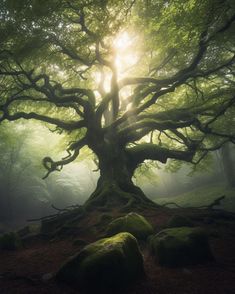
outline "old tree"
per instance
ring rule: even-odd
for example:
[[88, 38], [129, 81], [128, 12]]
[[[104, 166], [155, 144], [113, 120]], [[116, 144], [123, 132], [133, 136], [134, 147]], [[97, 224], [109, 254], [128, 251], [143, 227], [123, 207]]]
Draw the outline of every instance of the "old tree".
[[100, 173], [97, 187], [85, 205], [121, 205], [125, 206], [140, 205], [149, 206], [151, 202], [138, 187], [133, 184], [132, 179], [135, 169], [145, 161], [158, 161], [164, 163], [169, 159], [184, 161], [197, 164], [210, 152], [218, 149], [227, 142], [235, 143], [235, 82], [234, 75], [235, 45], [235, 10], [234, 1], [208, 0], [188, 0], [178, 1], [156, 0], [90, 0], [54, 0], [50, 1], [40, 0], [2, 0], [0, 6], [0, 34], [1, 38], [0, 63], [0, 121], [37, 120], [60, 132], [68, 133], [70, 137], [67, 148], [67, 156], [58, 161], [46, 156], [42, 161], [46, 171], [45, 178], [52, 172], [59, 170], [65, 165], [77, 159], [82, 149], [87, 146], [94, 153]]

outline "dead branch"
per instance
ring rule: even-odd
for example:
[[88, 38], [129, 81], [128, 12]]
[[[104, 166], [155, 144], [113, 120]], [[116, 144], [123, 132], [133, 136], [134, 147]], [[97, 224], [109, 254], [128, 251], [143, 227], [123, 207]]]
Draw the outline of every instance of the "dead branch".
[[212, 203], [208, 205], [204, 205], [195, 207], [185, 207], [181, 206], [174, 202], [168, 202], [161, 205], [163, 207], [169, 206], [170, 205], [174, 205], [179, 208], [192, 209], [210, 209], [208, 210], [214, 209], [214, 206], [218, 206], [221, 205], [221, 201], [227, 196], [223, 195], [215, 199]]

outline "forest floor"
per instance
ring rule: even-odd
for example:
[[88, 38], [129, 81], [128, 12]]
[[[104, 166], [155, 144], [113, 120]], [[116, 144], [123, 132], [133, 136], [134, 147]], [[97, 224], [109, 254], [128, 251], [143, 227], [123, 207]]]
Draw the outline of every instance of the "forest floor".
[[[124, 289], [120, 289], [111, 293], [128, 294], [200, 294], [206, 293], [221, 294], [230, 294], [235, 293], [235, 222], [234, 218], [228, 218], [216, 213], [209, 217], [204, 210], [188, 209], [190, 208], [179, 209], [157, 208], [159, 209], [135, 211], [146, 217], [153, 225], [156, 233], [165, 227], [167, 222], [172, 215], [177, 214], [183, 215], [191, 218], [196, 226], [204, 227], [210, 235], [210, 244], [216, 261], [205, 264], [193, 266], [188, 266], [184, 268], [166, 268], [158, 265], [150, 254], [146, 243], [141, 242], [140, 247], [143, 254], [146, 276]], [[81, 249], [84, 244], [95, 241], [100, 238], [104, 237], [105, 227], [100, 224], [101, 215], [108, 214], [116, 217], [124, 214], [117, 209], [110, 212], [106, 212], [97, 210], [89, 212], [86, 217], [81, 220], [78, 229], [71, 234], [66, 234], [66, 232], [58, 237], [50, 239], [40, 236], [34, 237], [25, 242], [23, 247], [15, 251], [0, 251], [0, 294], [11, 294], [64, 293], [83, 293], [66, 285], [57, 283], [53, 280], [46, 280], [47, 274], [55, 272], [66, 259]], [[80, 241], [74, 244], [74, 239], [79, 239]]]

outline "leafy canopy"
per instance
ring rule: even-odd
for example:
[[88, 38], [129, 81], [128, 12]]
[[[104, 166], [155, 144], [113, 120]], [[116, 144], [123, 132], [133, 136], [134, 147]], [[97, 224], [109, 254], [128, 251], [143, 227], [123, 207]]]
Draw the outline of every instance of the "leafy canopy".
[[235, 3], [231, 0], [223, 1], [215, 0], [185, 0], [181, 1], [151, 0], [103, 0], [62, 1], [28, 0], [17, 1], [11, 0], [2, 0], [0, 6], [0, 33], [1, 37], [0, 66], [0, 122], [6, 120], [33, 119], [55, 126], [55, 131], [70, 133], [71, 139], [67, 147], [68, 156], [58, 161], [54, 161], [49, 157], [44, 158], [43, 163], [48, 172], [46, 176], [76, 159], [81, 148], [87, 145], [99, 158], [106, 145], [117, 146], [125, 152], [134, 169], [146, 159], [157, 160], [165, 163], [168, 158], [198, 163], [211, 151], [218, 149], [226, 142], [235, 142], [234, 97], [235, 82], [234, 75], [235, 44], [234, 39]]

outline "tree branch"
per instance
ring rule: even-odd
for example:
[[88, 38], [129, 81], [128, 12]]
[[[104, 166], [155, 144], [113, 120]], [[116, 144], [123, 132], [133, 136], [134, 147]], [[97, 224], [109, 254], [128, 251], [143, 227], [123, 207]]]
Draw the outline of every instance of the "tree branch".
[[[38, 114], [33, 112], [28, 113], [22, 112], [18, 112], [14, 114], [9, 114], [4, 108], [3, 112], [3, 116], [0, 119], [0, 121], [6, 120], [13, 121], [20, 119], [27, 119], [25, 120], [33, 119], [49, 123], [57, 126], [65, 130], [67, 130], [69, 131], [85, 127], [86, 126], [84, 120], [77, 121], [73, 122], [65, 122], [59, 119], [50, 117], [43, 115]], [[1, 111], [1, 107], [0, 109]]]
[[145, 160], [157, 160], [163, 163], [166, 163], [169, 158], [191, 162], [195, 153], [195, 149], [193, 148], [184, 151], [178, 150], [171, 150], [166, 148], [160, 147], [158, 145], [147, 143], [143, 144], [140, 144], [131, 148], [127, 148], [126, 150], [132, 161], [138, 164], [142, 163]]
[[61, 171], [64, 165], [66, 165], [74, 161], [78, 156], [80, 152], [80, 149], [84, 147], [87, 143], [87, 141], [86, 137], [83, 137], [82, 139], [74, 143], [69, 146], [68, 150], [74, 151], [72, 155], [69, 151], [69, 154], [71, 154], [67, 157], [59, 161], [54, 161], [49, 157], [45, 157], [43, 160], [43, 165], [47, 171], [46, 175], [42, 178], [45, 179], [53, 172], [56, 171]]

